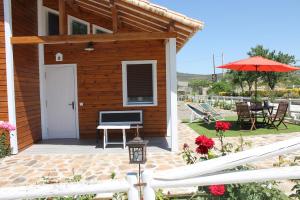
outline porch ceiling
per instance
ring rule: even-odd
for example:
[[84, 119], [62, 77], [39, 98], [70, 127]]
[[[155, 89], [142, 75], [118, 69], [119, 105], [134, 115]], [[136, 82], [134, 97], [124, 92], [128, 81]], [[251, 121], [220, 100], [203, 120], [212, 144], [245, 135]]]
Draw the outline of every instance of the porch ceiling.
[[[177, 43], [177, 50], [180, 50], [189, 39], [198, 31], [202, 29], [204, 25], [203, 22], [189, 18], [181, 14], [155, 4], [153, 4], [145, 0], [58, 0], [60, 3], [64, 1], [66, 5], [70, 7], [74, 10], [81, 11], [110, 20], [112, 24], [114, 34], [118, 33], [118, 25], [123, 23], [143, 33], [163, 33], [169, 32], [176, 33]], [[17, 44], [22, 40], [13, 40], [13, 44]], [[64, 6], [62, 6], [60, 11], [65, 15]], [[30, 43], [29, 39], [26, 43]], [[36, 43], [36, 39], [35, 41], [32, 43]], [[61, 19], [63, 22], [63, 17]]]
[[177, 48], [179, 49], [198, 31], [202, 29], [204, 25], [203, 22], [189, 18], [181, 14], [167, 9], [158, 5], [150, 3], [149, 1], [141, 0], [73, 0], [69, 0], [73, 6], [77, 6], [82, 9], [93, 12], [93, 13], [113, 20], [113, 6], [114, 4], [117, 14], [118, 20], [122, 23], [127, 24], [136, 28], [142, 31], [149, 32], [161, 32], [172, 31], [177, 33]]

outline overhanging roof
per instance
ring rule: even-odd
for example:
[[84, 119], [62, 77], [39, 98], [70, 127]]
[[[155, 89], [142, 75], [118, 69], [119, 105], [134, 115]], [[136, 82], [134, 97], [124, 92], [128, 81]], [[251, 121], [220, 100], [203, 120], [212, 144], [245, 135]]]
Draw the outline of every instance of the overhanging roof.
[[[190, 18], [181, 14], [155, 4], [149, 2], [145, 0], [113, 0], [117, 10], [118, 19], [122, 23], [127, 24], [141, 30], [145, 32], [164, 32], [169, 31], [171, 27], [175, 27], [171, 31], [177, 32], [177, 50], [181, 49], [188, 40], [198, 31], [202, 29], [204, 25], [203, 22]], [[103, 16], [107, 18], [112, 18], [111, 7], [111, 0], [73, 0], [71, 1], [81, 8]]]

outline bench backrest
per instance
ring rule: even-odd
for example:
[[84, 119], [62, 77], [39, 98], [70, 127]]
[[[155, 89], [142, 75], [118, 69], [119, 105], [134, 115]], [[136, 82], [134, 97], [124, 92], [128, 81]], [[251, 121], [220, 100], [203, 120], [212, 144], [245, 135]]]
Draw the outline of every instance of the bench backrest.
[[99, 114], [99, 124], [102, 125], [143, 125], [143, 111], [141, 110], [132, 110], [128, 111], [100, 111]]

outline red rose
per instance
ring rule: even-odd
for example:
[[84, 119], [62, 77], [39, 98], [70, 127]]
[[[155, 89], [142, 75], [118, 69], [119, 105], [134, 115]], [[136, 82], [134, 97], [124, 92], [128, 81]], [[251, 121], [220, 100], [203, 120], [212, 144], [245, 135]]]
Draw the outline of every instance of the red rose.
[[220, 196], [224, 195], [225, 191], [225, 186], [223, 185], [211, 185], [213, 186], [209, 186], [209, 190], [212, 195], [216, 196]]
[[214, 142], [212, 139], [205, 137], [207, 136], [202, 135], [198, 137], [195, 140], [195, 144], [199, 145], [198, 146], [196, 149], [196, 152], [200, 154], [208, 154], [208, 150], [213, 148], [215, 143]]
[[223, 131], [224, 132], [230, 129], [231, 125], [229, 122], [225, 122], [217, 121], [215, 127], [216, 131]]

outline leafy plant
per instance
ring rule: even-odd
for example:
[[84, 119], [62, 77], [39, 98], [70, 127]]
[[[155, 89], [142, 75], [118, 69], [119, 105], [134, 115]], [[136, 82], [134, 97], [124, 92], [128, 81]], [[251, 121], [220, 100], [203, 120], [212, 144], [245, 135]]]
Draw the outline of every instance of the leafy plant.
[[7, 144], [6, 140], [7, 142], [7, 139], [6, 134], [3, 133], [0, 137], [0, 158], [3, 158], [10, 155], [11, 154], [11, 150], [9, 144]]
[[300, 200], [300, 181], [299, 180], [295, 180], [295, 184], [296, 183], [292, 189], [293, 194], [290, 195], [290, 197], [296, 199]]
[[[92, 200], [97, 195], [93, 194], [86, 194], [88, 195], [83, 195], [67, 196], [61, 197], [43, 198], [37, 198], [36, 200], [70, 200]], [[82, 177], [81, 175], [75, 175], [71, 178], [66, 178], [63, 182], [72, 183], [81, 182], [79, 181], [83, 178]], [[61, 182], [59, 180], [55, 180], [51, 179], [48, 177], [42, 177], [42, 183], [45, 184], [52, 184]]]
[[277, 188], [277, 183], [275, 182], [266, 182], [264, 183], [257, 183], [239, 184], [235, 184], [227, 185], [227, 191], [225, 195], [224, 194], [223, 199], [232, 200], [242, 200], [240, 199], [247, 200], [288, 200], [289, 198], [278, 189]]

